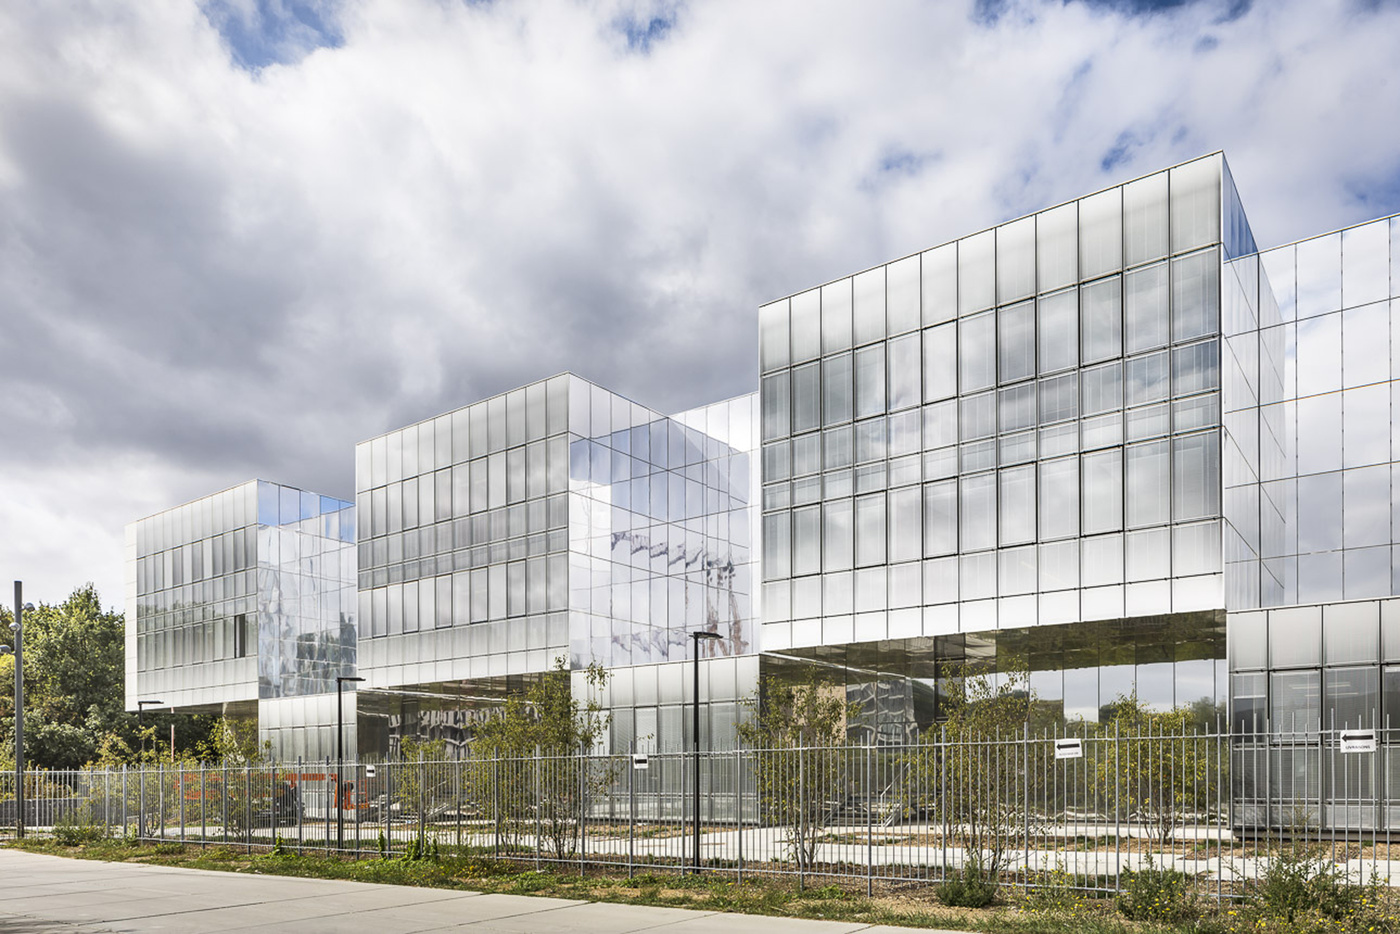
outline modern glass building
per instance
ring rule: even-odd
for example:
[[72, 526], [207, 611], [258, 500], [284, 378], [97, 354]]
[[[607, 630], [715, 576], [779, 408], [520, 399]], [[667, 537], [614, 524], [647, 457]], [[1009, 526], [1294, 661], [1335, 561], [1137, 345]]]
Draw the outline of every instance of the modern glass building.
[[847, 665], [855, 678], [894, 684], [879, 714], [880, 732], [901, 737], [928, 727], [937, 715], [933, 685], [949, 666], [1013, 655], [1031, 667], [1033, 689], [1063, 717], [1096, 720], [1102, 707], [1131, 692], [1153, 706], [1224, 705], [1226, 578], [1221, 539], [1231, 523], [1223, 508], [1222, 446], [1230, 443], [1222, 412], [1221, 282], [1224, 265], [1255, 250], [1223, 157], [1215, 154], [794, 295], [760, 309], [763, 459], [763, 651]]
[[[360, 751], [390, 756], [405, 735], [465, 744], [477, 719], [562, 659], [574, 673], [595, 662], [609, 669], [610, 749], [682, 748], [694, 630], [722, 636], [704, 645], [702, 743], [725, 747], [762, 672], [799, 672], [815, 664], [840, 677], [863, 712], [849, 727], [856, 738], [906, 739], [939, 719], [939, 681], [970, 661], [995, 671], [1025, 665], [1045, 718], [1094, 721], [1128, 694], [1158, 709], [1191, 705], [1204, 725], [1231, 717], [1241, 747], [1270, 751], [1270, 781], [1291, 780], [1325, 803], [1332, 727], [1400, 722], [1400, 448], [1399, 409], [1400, 217], [1260, 252], [1222, 154], [1212, 154], [787, 297], [758, 309], [760, 384], [753, 394], [668, 416], [565, 373], [371, 439], [356, 446], [356, 505], [254, 483], [137, 523], [129, 532], [129, 705], [154, 693], [177, 705], [258, 704], [267, 732], [327, 721], [324, 708], [271, 706], [279, 698], [315, 696], [358, 662]], [[1308, 749], [1273, 749], [1276, 736], [1311, 735]], [[1351, 809], [1322, 818], [1343, 823], [1377, 819]], [[337, 574], [305, 563], [333, 551]]]
[[127, 572], [126, 707], [133, 711], [143, 701], [194, 713], [219, 713], [234, 717], [256, 717], [275, 755], [318, 758], [334, 753], [335, 677], [354, 674], [356, 659], [354, 576], [355, 511], [352, 503], [257, 479], [131, 523], [126, 530]]
[[356, 505], [362, 518], [359, 575], [362, 743], [366, 749], [394, 750], [401, 735], [466, 743], [473, 720], [564, 658], [575, 672], [596, 661], [610, 670], [611, 746], [627, 751], [638, 735], [665, 748], [681, 744], [681, 674], [674, 669], [692, 656], [691, 631], [713, 632], [721, 638], [704, 643], [704, 700], [714, 719], [716, 740], [731, 744], [740, 684], [755, 684], [754, 581], [756, 398], [753, 394], [669, 417], [566, 373], [358, 444]]

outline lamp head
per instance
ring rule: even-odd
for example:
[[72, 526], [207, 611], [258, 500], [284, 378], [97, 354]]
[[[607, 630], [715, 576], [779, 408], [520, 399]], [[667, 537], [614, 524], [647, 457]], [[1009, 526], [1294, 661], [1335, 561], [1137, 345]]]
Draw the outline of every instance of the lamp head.
[[27, 601], [23, 606], [24, 612], [32, 612], [36, 609], [33, 604]]
[[6, 645], [0, 645], [0, 657], [12, 654], [12, 650], [10, 646]]
[[692, 638], [698, 639], [717, 640], [723, 638], [720, 634], [708, 631], [693, 631], [691, 634]]

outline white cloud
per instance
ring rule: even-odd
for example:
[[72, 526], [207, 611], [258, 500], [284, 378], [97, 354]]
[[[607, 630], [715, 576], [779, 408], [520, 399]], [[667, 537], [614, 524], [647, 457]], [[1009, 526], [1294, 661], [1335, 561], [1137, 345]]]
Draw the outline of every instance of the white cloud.
[[[1013, 3], [990, 28], [950, 3], [684, 5], [639, 55], [618, 23], [645, 25], [668, 8], [628, 2], [473, 4], [373, 0], [320, 9], [344, 44], [300, 55], [309, 34], [295, 29], [269, 45], [296, 60], [246, 71], [196, 6], [172, 1], [87, 5], [22, 4], [0, 8], [0, 420], [5, 528], [0, 567], [47, 584], [46, 600], [91, 577], [119, 603], [121, 522], [258, 474], [340, 496], [350, 493], [353, 441], [567, 367], [664, 410], [743, 392], [755, 381], [755, 309], [761, 302], [1211, 149], [1226, 148], [1261, 243], [1278, 243], [1400, 207], [1400, 87], [1386, 67], [1400, 47], [1400, 12], [1318, 1], [1261, 4], [1223, 23], [1224, 4], [1200, 3], [1137, 19], [1073, 3]], [[224, 4], [241, 29], [254, 22], [243, 5]]]

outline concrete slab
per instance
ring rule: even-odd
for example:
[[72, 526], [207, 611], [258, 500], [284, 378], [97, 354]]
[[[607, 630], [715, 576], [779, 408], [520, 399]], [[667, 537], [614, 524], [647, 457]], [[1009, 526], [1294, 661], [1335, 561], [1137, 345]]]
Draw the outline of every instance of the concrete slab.
[[674, 926], [679, 922], [705, 917], [716, 913], [664, 907], [642, 906], [623, 906], [600, 903], [585, 902], [553, 910], [547, 918], [535, 912], [493, 919], [485, 923], [463, 919], [433, 931], [480, 931], [485, 929], [502, 934], [532, 934], [543, 929], [554, 931], [567, 931], [573, 934], [624, 934]]
[[0, 849], [0, 934], [206, 934], [253, 931], [269, 934], [332, 934], [361, 930], [384, 934], [420, 934], [456, 932], [483, 934], [622, 934], [655, 930], [673, 934], [891, 934], [907, 929], [856, 924], [728, 914], [663, 907], [614, 905], [561, 899], [232, 873], [66, 859]]

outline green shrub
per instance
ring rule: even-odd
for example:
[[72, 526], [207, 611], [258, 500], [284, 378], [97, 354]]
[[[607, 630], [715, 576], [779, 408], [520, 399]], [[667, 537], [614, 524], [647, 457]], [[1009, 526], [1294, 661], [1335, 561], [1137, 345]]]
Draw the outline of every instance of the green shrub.
[[1086, 900], [1084, 894], [1076, 888], [1076, 879], [1065, 871], [1061, 862], [1054, 870], [1035, 873], [1031, 880], [1031, 886], [1025, 898], [1025, 909], [1034, 914], [1062, 917], [1074, 917], [1086, 909]]
[[1257, 895], [1260, 911], [1266, 917], [1294, 924], [1300, 916], [1314, 910], [1326, 917], [1340, 920], [1360, 897], [1362, 887], [1349, 884], [1345, 874], [1316, 850], [1298, 846], [1293, 846], [1272, 856], [1258, 886]]
[[91, 810], [86, 806], [80, 809], [69, 812], [60, 817], [53, 827], [53, 839], [61, 845], [70, 847], [99, 842], [108, 837], [108, 832], [93, 820]]
[[939, 899], [945, 904], [953, 907], [980, 908], [988, 906], [995, 901], [998, 885], [996, 879], [984, 870], [980, 863], [972, 862], [962, 868], [954, 871], [948, 879], [937, 886], [935, 891]]
[[1147, 868], [1126, 873], [1124, 891], [1118, 899], [1118, 910], [1130, 920], [1166, 923], [1179, 922], [1193, 919], [1199, 912], [1189, 887], [1189, 877], [1182, 872], [1157, 867], [1149, 857]]

